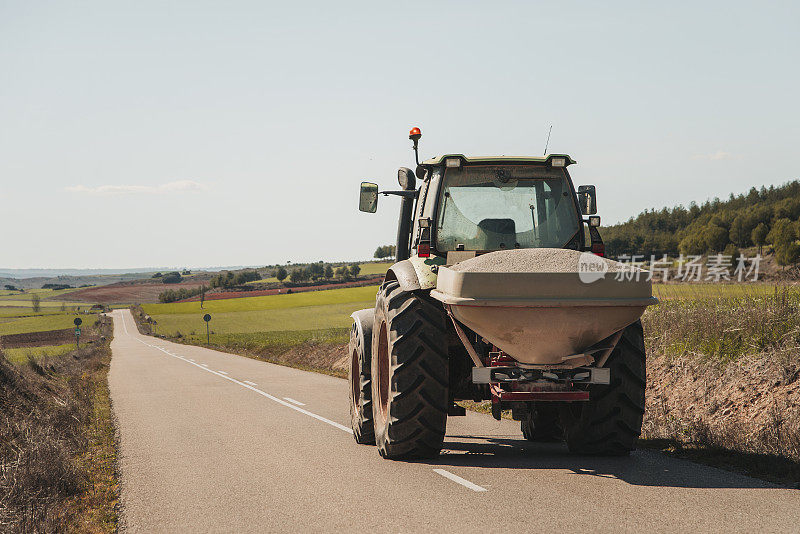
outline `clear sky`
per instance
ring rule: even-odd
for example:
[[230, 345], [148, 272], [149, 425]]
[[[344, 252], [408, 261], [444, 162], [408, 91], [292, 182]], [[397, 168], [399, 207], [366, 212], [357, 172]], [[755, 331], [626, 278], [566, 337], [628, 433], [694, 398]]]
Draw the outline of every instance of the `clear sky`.
[[576, 184], [595, 183], [604, 225], [623, 220], [645, 209], [699, 200], [800, 177], [800, 9], [797, 3], [743, 2], [351, 2], [55, 1], [0, 0], [0, 268], [65, 267], [206, 266], [368, 258], [377, 245], [394, 242], [398, 200], [382, 198], [376, 216], [357, 212], [358, 183], [366, 178], [394, 188], [397, 166], [414, 167], [407, 130], [422, 127], [421, 156], [453, 152], [475, 155], [539, 155], [550, 123], [554, 126], [549, 151], [570, 153], [579, 163], [570, 169]]

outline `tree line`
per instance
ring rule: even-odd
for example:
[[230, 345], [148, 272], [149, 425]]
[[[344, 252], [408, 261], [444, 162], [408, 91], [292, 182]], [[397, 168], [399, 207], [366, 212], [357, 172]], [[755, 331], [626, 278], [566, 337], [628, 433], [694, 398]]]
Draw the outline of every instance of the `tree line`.
[[159, 294], [159, 302], [166, 303], [176, 302], [200, 294], [205, 289], [202, 287], [187, 289], [188, 288], [169, 289]]
[[295, 267], [288, 273], [282, 266], [275, 275], [279, 281], [283, 281], [287, 276], [292, 283], [300, 283], [308, 281], [313, 281], [339, 279], [348, 281], [358, 277], [361, 269], [359, 264], [342, 265], [335, 268], [330, 264], [325, 264], [321, 262], [308, 264], [306, 267]]
[[396, 245], [383, 245], [378, 247], [374, 253], [373, 257], [377, 259], [383, 259], [395, 257], [396, 253]]
[[800, 181], [795, 180], [780, 186], [753, 188], [746, 194], [732, 195], [725, 201], [716, 198], [699, 205], [693, 202], [687, 208], [681, 205], [673, 208], [647, 210], [625, 222], [604, 228], [602, 233], [609, 258], [626, 254], [657, 255], [694, 255], [723, 253], [728, 254], [746, 247], [772, 245], [779, 265], [787, 265], [800, 261], [800, 244], [796, 243], [800, 235]]
[[254, 270], [244, 270], [236, 273], [229, 271], [224, 271], [210, 279], [210, 286], [216, 288], [218, 287], [227, 289], [243, 285], [249, 282], [259, 280], [262, 278], [258, 271]]
[[280, 282], [288, 280], [293, 283], [301, 283], [309, 281], [332, 280], [337, 279], [348, 281], [358, 277], [361, 270], [360, 264], [355, 263], [335, 266], [321, 261], [302, 265], [295, 266], [288, 269], [284, 266], [279, 266], [275, 269], [262, 273], [254, 269], [243, 270], [235, 273], [231, 271], [224, 271], [211, 278], [209, 285], [214, 288], [229, 289], [244, 285], [249, 282], [261, 280], [265, 278], [274, 277]]

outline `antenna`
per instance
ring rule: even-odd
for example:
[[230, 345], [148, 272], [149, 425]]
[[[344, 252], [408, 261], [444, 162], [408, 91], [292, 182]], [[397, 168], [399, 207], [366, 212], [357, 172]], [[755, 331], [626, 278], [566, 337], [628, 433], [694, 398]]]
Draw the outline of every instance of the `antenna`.
[[548, 154], [547, 153], [547, 149], [549, 145], [549, 141], [552, 130], [553, 125], [551, 124], [549, 128], [546, 143], [545, 148], [543, 154], [544, 155]]

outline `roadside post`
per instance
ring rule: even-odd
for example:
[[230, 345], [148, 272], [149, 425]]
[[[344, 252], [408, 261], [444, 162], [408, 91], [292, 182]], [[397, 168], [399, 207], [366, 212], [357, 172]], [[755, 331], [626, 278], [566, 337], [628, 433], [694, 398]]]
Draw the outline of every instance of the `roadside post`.
[[211, 319], [211, 315], [209, 314], [205, 314], [202, 319], [206, 322], [207, 330], [207, 345], [210, 345], [210, 338], [209, 323]]
[[75, 318], [74, 321], [75, 328], [76, 344], [76, 348], [79, 348], [79, 339], [81, 334], [81, 330], [80, 326], [82, 323], [82, 319], [80, 318]]

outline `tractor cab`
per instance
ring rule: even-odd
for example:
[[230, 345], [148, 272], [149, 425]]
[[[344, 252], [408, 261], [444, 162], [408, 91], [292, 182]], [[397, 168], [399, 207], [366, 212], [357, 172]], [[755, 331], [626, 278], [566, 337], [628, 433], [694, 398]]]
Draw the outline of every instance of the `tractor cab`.
[[[402, 191], [379, 191], [376, 184], [365, 182], [361, 183], [360, 211], [373, 212], [377, 209], [378, 194], [402, 196], [403, 200], [398, 228], [397, 261], [408, 258], [413, 251], [420, 258], [436, 257], [461, 259], [497, 250], [535, 248], [563, 248], [603, 254], [604, 248], [597, 227], [600, 221], [597, 215], [584, 220], [582, 215], [594, 215], [596, 211], [595, 186], [580, 186], [576, 192], [567, 168], [576, 162], [566, 154], [554, 154], [541, 157], [468, 157], [461, 154], [450, 154], [426, 160], [417, 165], [417, 176], [409, 169], [401, 168], [397, 175]], [[416, 153], [420, 133], [415, 127], [411, 135]], [[586, 245], [584, 223], [589, 226], [590, 246]], [[420, 187], [416, 188], [417, 177], [421, 180]]]

